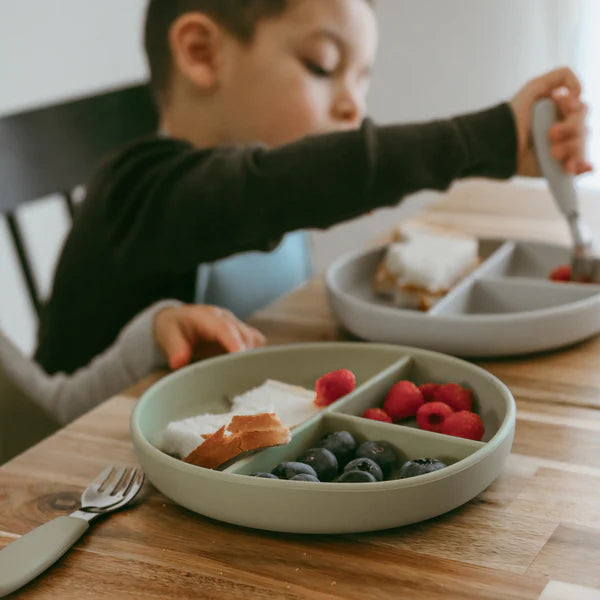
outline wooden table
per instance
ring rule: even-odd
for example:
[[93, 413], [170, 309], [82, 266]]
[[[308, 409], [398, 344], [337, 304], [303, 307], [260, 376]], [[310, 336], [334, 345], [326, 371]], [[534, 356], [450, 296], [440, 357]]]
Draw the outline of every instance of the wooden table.
[[[477, 361], [510, 386], [518, 405], [516, 435], [512, 453], [503, 473], [488, 489], [466, 505], [432, 521], [388, 531], [346, 536], [302, 536], [254, 531], [217, 522], [184, 510], [151, 488], [140, 504], [99, 522], [56, 566], [18, 593], [18, 598], [163, 598], [238, 599], [260, 598], [363, 599], [368, 598], [585, 600], [600, 597], [600, 341], [599, 337], [560, 351], [515, 359]], [[74, 509], [84, 485], [108, 462], [129, 463], [135, 459], [128, 433], [128, 420], [136, 397], [151, 379], [125, 394], [110, 400], [0, 469], [0, 547], [45, 521]], [[525, 201], [509, 187], [483, 187], [473, 184], [456, 190], [420, 217], [424, 221], [456, 225], [477, 233], [566, 239], [566, 231], [544, 193], [532, 190]], [[272, 343], [346, 338], [328, 309], [322, 281], [317, 279], [254, 315], [253, 323], [264, 330]]]

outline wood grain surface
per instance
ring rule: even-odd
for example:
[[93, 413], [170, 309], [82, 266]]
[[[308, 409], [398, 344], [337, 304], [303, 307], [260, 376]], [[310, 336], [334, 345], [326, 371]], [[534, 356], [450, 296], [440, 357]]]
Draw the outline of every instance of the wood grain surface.
[[[111, 599], [186, 598], [203, 599], [402, 599], [600, 600], [600, 337], [596, 337], [573, 347], [525, 357], [475, 361], [508, 384], [517, 401], [517, 424], [513, 450], [501, 476], [475, 499], [452, 512], [423, 523], [382, 532], [341, 536], [316, 536], [277, 534], [246, 529], [213, 521], [179, 507], [149, 486], [136, 506], [98, 522], [60, 562], [12, 597], [18, 598]], [[73, 511], [87, 482], [109, 462], [124, 464], [135, 461], [127, 423], [136, 398], [159, 374], [107, 402], [0, 468], [0, 548], [50, 518]], [[509, 185], [474, 182], [453, 190], [419, 218], [423, 221], [453, 226], [477, 234], [568, 240], [566, 231], [546, 193], [536, 188], [519, 193]], [[338, 325], [328, 307], [323, 282], [318, 278], [255, 314], [251, 322], [265, 332], [271, 343], [351, 339]], [[595, 206], [585, 205], [586, 212], [600, 218]]]

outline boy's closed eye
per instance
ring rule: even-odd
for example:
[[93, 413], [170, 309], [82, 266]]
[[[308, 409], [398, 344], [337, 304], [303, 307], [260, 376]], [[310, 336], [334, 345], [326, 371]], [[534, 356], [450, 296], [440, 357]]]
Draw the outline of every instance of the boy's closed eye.
[[340, 49], [332, 41], [326, 40], [327, 41], [313, 42], [310, 47], [304, 50], [301, 54], [301, 61], [309, 72], [318, 77], [330, 77], [339, 69], [342, 61], [342, 57]]
[[303, 62], [306, 68], [311, 74], [321, 78], [326, 78], [330, 77], [334, 74], [335, 70], [333, 69], [328, 69], [322, 66], [318, 63], [310, 60], [306, 58]]

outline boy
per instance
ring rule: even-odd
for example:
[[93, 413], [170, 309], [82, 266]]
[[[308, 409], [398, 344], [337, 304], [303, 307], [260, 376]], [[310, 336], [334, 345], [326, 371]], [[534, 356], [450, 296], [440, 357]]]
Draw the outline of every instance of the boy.
[[471, 176], [506, 177], [539, 174], [530, 140], [529, 114], [534, 100], [563, 88], [568, 91], [556, 99], [564, 119], [550, 130], [554, 153], [568, 171], [578, 174], [591, 168], [584, 158], [584, 106], [579, 99], [580, 84], [569, 69], [561, 69], [528, 83], [511, 101], [481, 112], [427, 124], [379, 127], [364, 118], [366, 93], [377, 42], [375, 18], [370, 0], [150, 0], [146, 24], [146, 47], [160, 110], [162, 136], [133, 143], [107, 161], [88, 187], [88, 194], [62, 252], [50, 300], [42, 315], [36, 357], [48, 371], [76, 369], [110, 344], [121, 326], [133, 315], [161, 297], [174, 297], [189, 303], [193, 298], [197, 265], [238, 252], [273, 249], [286, 231], [329, 225], [396, 202], [402, 196], [423, 188], [446, 189], [455, 178]]
[[69, 375], [62, 373], [50, 376], [24, 355], [0, 332], [0, 464], [51, 432], [89, 410], [105, 399], [135, 383], [153, 371], [168, 366], [173, 370], [189, 363], [194, 353], [213, 354], [220, 350], [235, 352], [264, 345], [265, 340], [260, 332], [237, 320], [230, 312], [214, 306], [187, 305], [167, 300], [155, 304], [134, 318], [120, 333], [116, 342], [88, 365]]

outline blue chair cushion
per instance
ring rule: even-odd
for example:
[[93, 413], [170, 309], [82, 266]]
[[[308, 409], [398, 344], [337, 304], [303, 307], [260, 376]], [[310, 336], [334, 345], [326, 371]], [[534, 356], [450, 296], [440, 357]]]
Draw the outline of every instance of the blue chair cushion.
[[212, 263], [199, 265], [196, 290], [196, 302], [206, 304], [214, 304], [231, 310], [238, 318], [243, 319], [259, 308], [304, 282], [310, 276], [311, 268], [307, 234], [302, 231], [286, 234], [276, 249], [270, 252], [251, 252], [239, 254]]

